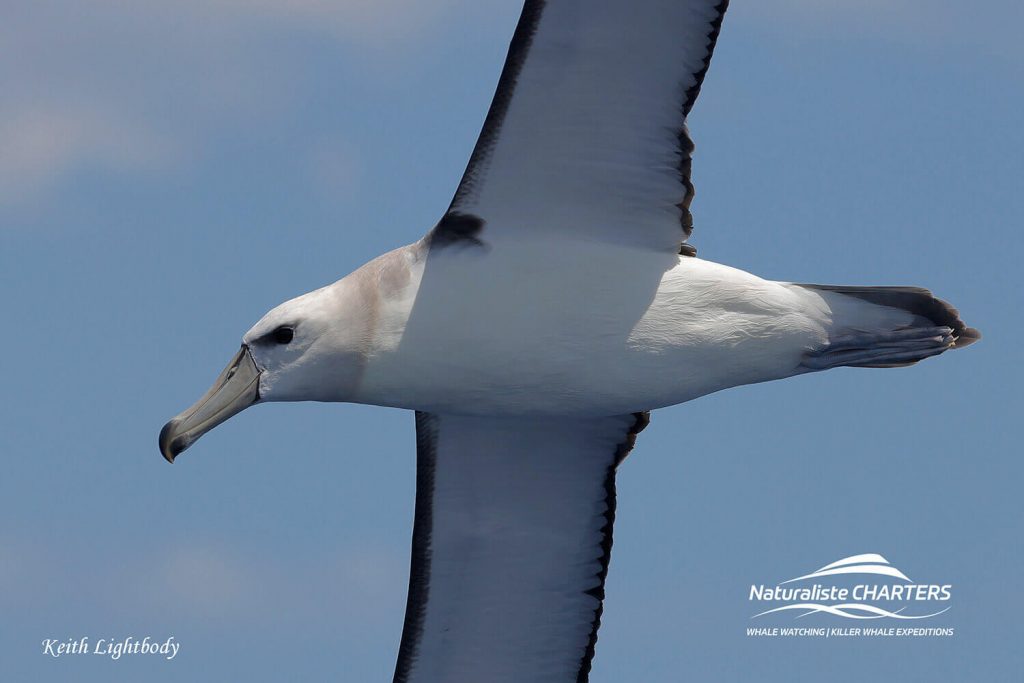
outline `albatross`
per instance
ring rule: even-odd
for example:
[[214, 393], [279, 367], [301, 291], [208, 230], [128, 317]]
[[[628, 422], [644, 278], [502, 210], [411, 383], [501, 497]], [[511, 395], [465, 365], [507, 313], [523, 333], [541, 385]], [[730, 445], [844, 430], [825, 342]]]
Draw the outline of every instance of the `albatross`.
[[254, 403], [311, 400], [394, 406], [415, 411], [417, 474], [408, 602], [394, 680], [408, 682], [586, 682], [597, 640], [612, 542], [616, 472], [655, 408], [681, 403], [719, 390], [841, 367], [884, 368], [907, 366], [979, 339], [954, 308], [922, 288], [819, 285], [772, 281], [697, 257], [691, 243], [691, 139], [685, 122], [705, 79], [728, 2], [716, 0], [526, 0], [480, 135], [448, 210], [420, 241], [384, 254], [334, 283], [273, 308], [242, 337], [242, 346], [205, 396], [162, 428], [158, 447], [169, 462], [218, 424]]

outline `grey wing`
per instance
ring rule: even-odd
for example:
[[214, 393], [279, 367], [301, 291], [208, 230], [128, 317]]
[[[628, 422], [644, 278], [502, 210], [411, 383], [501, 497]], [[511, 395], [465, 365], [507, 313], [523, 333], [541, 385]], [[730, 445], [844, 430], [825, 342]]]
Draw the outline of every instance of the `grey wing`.
[[701, 89], [728, 2], [723, 0], [527, 0], [518, 25], [485, 124], [449, 210], [430, 236], [438, 244], [470, 240], [498, 243], [511, 239], [538, 238], [596, 240], [685, 253], [693, 223], [689, 208], [694, 192], [690, 177], [693, 146], [685, 120]]
[[603, 600], [615, 506], [614, 480], [616, 468], [633, 446], [637, 434], [647, 423], [647, 413], [595, 419], [522, 419], [471, 417], [417, 413], [417, 498], [408, 606], [395, 677], [395, 682], [474, 681], [520, 681], [560, 683], [586, 681], [594, 651]]

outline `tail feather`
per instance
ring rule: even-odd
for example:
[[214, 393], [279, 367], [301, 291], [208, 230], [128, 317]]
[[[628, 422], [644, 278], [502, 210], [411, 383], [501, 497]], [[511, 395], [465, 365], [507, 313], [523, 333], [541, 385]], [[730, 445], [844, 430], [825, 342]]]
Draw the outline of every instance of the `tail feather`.
[[951, 349], [962, 348], [980, 339], [980, 332], [963, 324], [957, 310], [925, 289], [913, 287], [854, 287], [802, 284], [797, 286], [816, 292], [829, 307], [832, 316], [828, 344], [807, 354], [802, 365], [809, 370], [821, 370], [839, 366], [862, 367], [903, 367]]

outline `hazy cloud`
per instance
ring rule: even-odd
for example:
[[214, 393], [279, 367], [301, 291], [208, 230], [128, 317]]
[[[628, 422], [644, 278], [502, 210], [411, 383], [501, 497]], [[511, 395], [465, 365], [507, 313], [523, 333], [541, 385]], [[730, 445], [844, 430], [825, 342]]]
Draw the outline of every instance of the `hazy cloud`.
[[[187, 0], [181, 6], [198, 16], [211, 17], [218, 20], [287, 22], [298, 28], [309, 30], [328, 31], [343, 39], [378, 44], [380, 40], [406, 38], [427, 28], [457, 2], [446, 0], [428, 2], [413, 0], [211, 0], [207, 2], [200, 0]], [[389, 43], [388, 50], [394, 46]]]
[[101, 167], [128, 170], [147, 170], [161, 167], [175, 159], [174, 145], [170, 139], [117, 111], [105, 111], [87, 106], [75, 107], [25, 107], [6, 107], [0, 125], [0, 203], [30, 196], [76, 166], [86, 163]]
[[45, 543], [35, 539], [0, 536], [0, 606], [7, 610], [32, 610], [55, 620], [55, 626], [88, 613], [98, 621], [155, 614], [196, 621], [254, 619], [298, 621], [317, 615], [342, 611], [363, 625], [382, 625], [405, 604], [404, 586], [408, 565], [407, 548], [389, 548], [370, 542], [343, 548], [328, 548], [288, 557], [274, 557], [254, 548], [223, 542], [176, 542], [144, 549], [96, 546], [76, 543]]
[[[33, 200], [73, 171], [95, 169], [133, 172], [168, 168], [197, 156], [207, 138], [218, 130], [244, 122], [254, 126], [288, 109], [300, 87], [286, 61], [304, 35], [323, 35], [364, 55], [367, 65], [386, 68], [384, 55], [414, 48], [416, 36], [425, 36], [457, 1], [427, 2], [412, 0], [148, 0], [95, 0], [86, 4], [65, 0], [18, 0], [5, 6], [4, 21], [0, 23], [0, 83], [4, 83], [4, 96], [0, 101], [0, 205]], [[337, 178], [352, 171], [317, 160], [315, 173]]]
[[[144, 588], [155, 598], [167, 601], [169, 605], [194, 615], [210, 616], [236, 612], [251, 601], [258, 588], [258, 581], [251, 568], [244, 562], [221, 549], [201, 546], [182, 546], [173, 548], [146, 571], [140, 574], [146, 578]], [[146, 594], [140, 589], [137, 594]]]
[[[13, 0], [5, 4], [0, 30], [0, 82], [5, 90], [0, 102], [0, 205], [36, 200], [73, 172], [95, 170], [134, 172], [161, 171], [194, 161], [218, 132], [242, 126], [266, 127], [315, 87], [303, 80], [302, 44], [316, 38], [350, 52], [360, 70], [384, 70], [427, 41], [457, 12], [481, 11], [498, 0], [335, 0], [91, 0]], [[730, 19], [780, 32], [858, 33], [943, 51], [949, 45], [968, 45], [982, 53], [1019, 61], [1022, 55], [1016, 33], [1020, 21], [989, 22], [976, 4], [936, 5], [925, 0], [779, 0], [769, 3], [734, 4]], [[359, 175], [350, 158], [329, 158], [326, 152], [308, 155], [312, 180], [328, 188]], [[1021, 15], [1023, 6], [1013, 5], [999, 11]], [[330, 141], [333, 148], [344, 150], [345, 141]]]
[[[379, 623], [381, 604], [399, 605], [404, 600], [403, 581], [408, 558], [404, 555], [371, 545], [285, 559], [250, 555], [239, 550], [199, 545], [180, 545], [157, 557], [134, 579], [139, 585], [131, 592], [138, 595], [141, 603], [193, 617], [256, 618], [262, 615], [277, 619], [300, 620], [311, 614], [333, 609], [356, 615], [361, 623]], [[122, 584], [120, 595], [128, 593]]]

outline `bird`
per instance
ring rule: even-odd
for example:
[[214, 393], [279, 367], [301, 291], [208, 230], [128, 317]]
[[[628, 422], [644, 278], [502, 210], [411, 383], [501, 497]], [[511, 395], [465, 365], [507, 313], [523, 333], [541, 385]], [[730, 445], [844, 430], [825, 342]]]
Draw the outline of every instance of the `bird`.
[[770, 280], [701, 258], [689, 240], [693, 229], [691, 170], [694, 146], [685, 121], [703, 85], [729, 2], [721, 0], [526, 0], [478, 139], [448, 209], [417, 242], [383, 254], [338, 281], [274, 307], [246, 333], [236, 354], [204, 397], [162, 427], [159, 449], [169, 463], [210, 429], [253, 404], [281, 401], [346, 402], [403, 408], [415, 412], [416, 488], [407, 607], [394, 676], [395, 682], [553, 683], [588, 680], [597, 643], [615, 519], [615, 474], [655, 410], [729, 388], [844, 367], [887, 368], [906, 366], [980, 339], [951, 305], [918, 287], [839, 286]]

